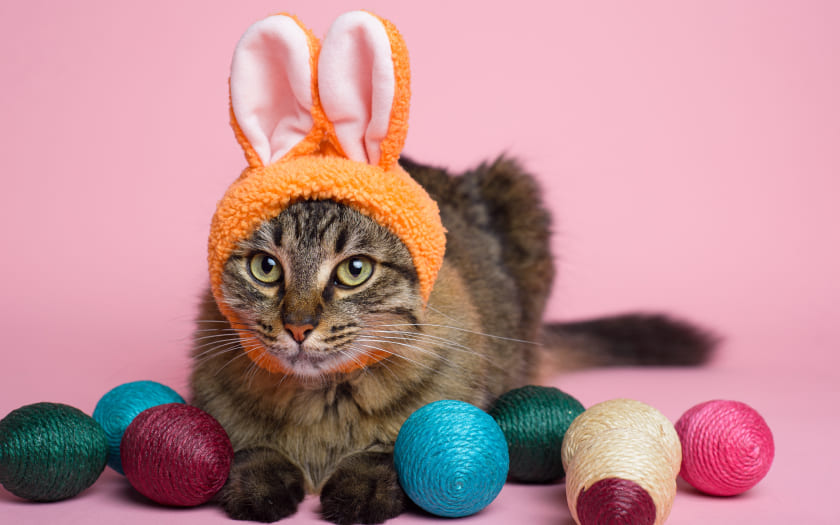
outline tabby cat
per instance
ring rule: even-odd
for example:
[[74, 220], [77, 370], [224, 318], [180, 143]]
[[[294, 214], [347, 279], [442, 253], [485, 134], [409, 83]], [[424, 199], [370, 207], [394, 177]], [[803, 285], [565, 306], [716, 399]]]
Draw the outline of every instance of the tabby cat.
[[[194, 344], [191, 383], [194, 403], [216, 417], [228, 431], [236, 452], [229, 480], [218, 497], [229, 517], [270, 523], [293, 514], [306, 493], [320, 493], [322, 517], [336, 523], [378, 523], [402, 513], [409, 504], [393, 470], [392, 447], [401, 424], [416, 408], [438, 399], [460, 399], [486, 409], [502, 392], [534, 382], [544, 353], [563, 369], [620, 364], [692, 365], [705, 361], [714, 341], [693, 326], [661, 316], [630, 315], [570, 324], [543, 324], [542, 315], [555, 271], [549, 251], [549, 215], [541, 204], [536, 183], [513, 161], [503, 158], [458, 176], [402, 159], [401, 164], [438, 204], [447, 234], [446, 255], [427, 307], [419, 294], [417, 275], [406, 247], [394, 234], [357, 211], [331, 201], [301, 201], [292, 205], [240, 243], [225, 265], [222, 288], [225, 302], [247, 326], [242, 340], [220, 313], [209, 291], [202, 303]], [[254, 364], [245, 354], [249, 344], [263, 344], [294, 373], [272, 374]], [[386, 359], [348, 373], [334, 371], [373, 352], [388, 353]]]

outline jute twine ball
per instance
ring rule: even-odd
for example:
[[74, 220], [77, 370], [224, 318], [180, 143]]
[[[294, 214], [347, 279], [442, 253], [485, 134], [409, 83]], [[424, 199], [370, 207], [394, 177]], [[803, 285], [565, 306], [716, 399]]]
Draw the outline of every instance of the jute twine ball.
[[566, 431], [573, 420], [584, 411], [584, 407], [578, 400], [556, 388], [531, 385], [509, 391], [499, 398], [489, 412], [499, 425], [505, 436], [509, 447], [510, 461], [509, 478], [522, 482], [545, 483], [560, 479], [565, 475], [561, 455], [561, 444]]
[[507, 477], [509, 461], [508, 449], [504, 434], [492, 417], [473, 405], [459, 401], [445, 400], [429, 404], [414, 412], [401, 427], [395, 445], [394, 460], [401, 486], [416, 504], [430, 513], [444, 517], [461, 517], [475, 514], [491, 503], [501, 491]]
[[684, 480], [699, 490], [712, 495], [727, 496], [739, 494], [753, 487], [769, 472], [774, 456], [774, 443], [771, 431], [762, 416], [748, 405], [738, 401], [714, 400], [693, 406], [677, 422], [676, 429], [681, 440], [683, 451], [683, 461], [680, 473]]
[[11, 493], [25, 499], [42, 502], [57, 501], [75, 496], [94, 483], [105, 468], [107, 453], [107, 445], [104, 432], [98, 423], [80, 410], [63, 404], [49, 403], [37, 403], [22, 407], [11, 412], [0, 423], [0, 483]]
[[93, 417], [102, 427], [105, 432], [108, 444], [108, 465], [113, 469], [122, 474], [124, 474], [120, 459], [120, 444], [125, 430], [135, 417], [143, 411], [154, 406], [170, 403], [186, 403], [179, 394], [169, 387], [153, 381], [137, 381], [120, 385], [107, 392], [98, 402], [93, 413]]
[[567, 499], [574, 520], [581, 525], [616, 523], [627, 525], [659, 525], [668, 518], [676, 492], [676, 478], [680, 469], [681, 455], [680, 442], [673, 425], [659, 411], [641, 402], [624, 399], [617, 399], [594, 405], [575, 419], [566, 433], [562, 447], [563, 464], [566, 470], [566, 485]]
[[154, 406], [140, 413], [126, 429], [120, 448], [121, 462], [128, 480], [138, 492], [161, 504], [175, 506], [195, 506], [209, 501], [222, 487], [227, 480], [233, 456], [232, 445], [224, 429], [212, 416], [195, 407], [178, 403]]

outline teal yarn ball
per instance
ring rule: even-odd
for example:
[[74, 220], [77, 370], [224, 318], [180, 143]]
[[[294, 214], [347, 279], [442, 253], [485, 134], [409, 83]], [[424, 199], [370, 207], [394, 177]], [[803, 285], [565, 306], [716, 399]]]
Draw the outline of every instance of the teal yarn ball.
[[52, 403], [37, 403], [22, 407], [11, 412], [0, 423], [0, 483], [10, 492], [21, 498], [41, 502], [57, 501], [75, 496], [93, 484], [104, 470], [107, 456], [107, 445], [104, 432], [98, 423], [85, 413], [68, 405]]
[[136, 381], [120, 385], [107, 392], [98, 402], [93, 413], [93, 417], [102, 427], [106, 435], [108, 446], [108, 465], [119, 473], [124, 474], [120, 456], [120, 444], [126, 429], [136, 416], [148, 408], [164, 404], [186, 402], [179, 394], [169, 387], [153, 381]]
[[578, 400], [556, 388], [531, 385], [512, 390], [499, 397], [489, 412], [502, 429], [508, 443], [510, 456], [510, 476], [513, 480], [530, 483], [547, 483], [558, 480], [565, 475], [561, 457], [561, 447], [565, 434], [573, 420], [584, 411], [584, 407]]
[[445, 400], [428, 404], [414, 412], [401, 427], [395, 444], [394, 455], [395, 466], [401, 485], [411, 500], [426, 511], [441, 517], [463, 517], [477, 513], [491, 503], [500, 492], [507, 478], [509, 460], [507, 444], [503, 433], [491, 416], [473, 405], [461, 401]]

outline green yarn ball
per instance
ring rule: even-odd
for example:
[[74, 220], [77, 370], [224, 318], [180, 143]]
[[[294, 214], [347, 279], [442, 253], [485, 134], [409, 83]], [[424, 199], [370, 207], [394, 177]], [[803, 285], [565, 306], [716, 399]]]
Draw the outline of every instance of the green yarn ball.
[[43, 502], [57, 501], [75, 496], [97, 480], [106, 465], [108, 448], [104, 431], [94, 419], [83, 412], [68, 405], [44, 402], [24, 406], [9, 413], [0, 423], [0, 483], [11, 493], [28, 500]]
[[576, 399], [556, 388], [531, 385], [512, 390], [499, 397], [489, 412], [499, 425], [504, 433], [509, 446], [510, 464], [509, 476], [512, 480], [531, 483], [546, 483], [558, 480], [565, 475], [561, 457], [561, 445], [566, 432], [571, 423], [584, 409], [583, 405]]

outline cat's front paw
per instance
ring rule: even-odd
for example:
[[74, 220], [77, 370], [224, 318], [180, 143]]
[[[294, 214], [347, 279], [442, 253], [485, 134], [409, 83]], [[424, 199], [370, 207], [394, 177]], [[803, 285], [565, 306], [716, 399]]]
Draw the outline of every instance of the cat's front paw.
[[267, 448], [253, 448], [236, 452], [228, 479], [219, 496], [219, 500], [229, 517], [238, 520], [256, 521], [267, 523], [277, 521], [295, 513], [305, 494], [303, 475], [299, 468], [277, 451]]
[[407, 496], [399, 484], [397, 475], [393, 465], [393, 455], [385, 453], [364, 452], [349, 457], [342, 461], [337, 469], [324, 486], [321, 492], [321, 512], [325, 519], [340, 525], [381, 523], [402, 513], [406, 509]]

